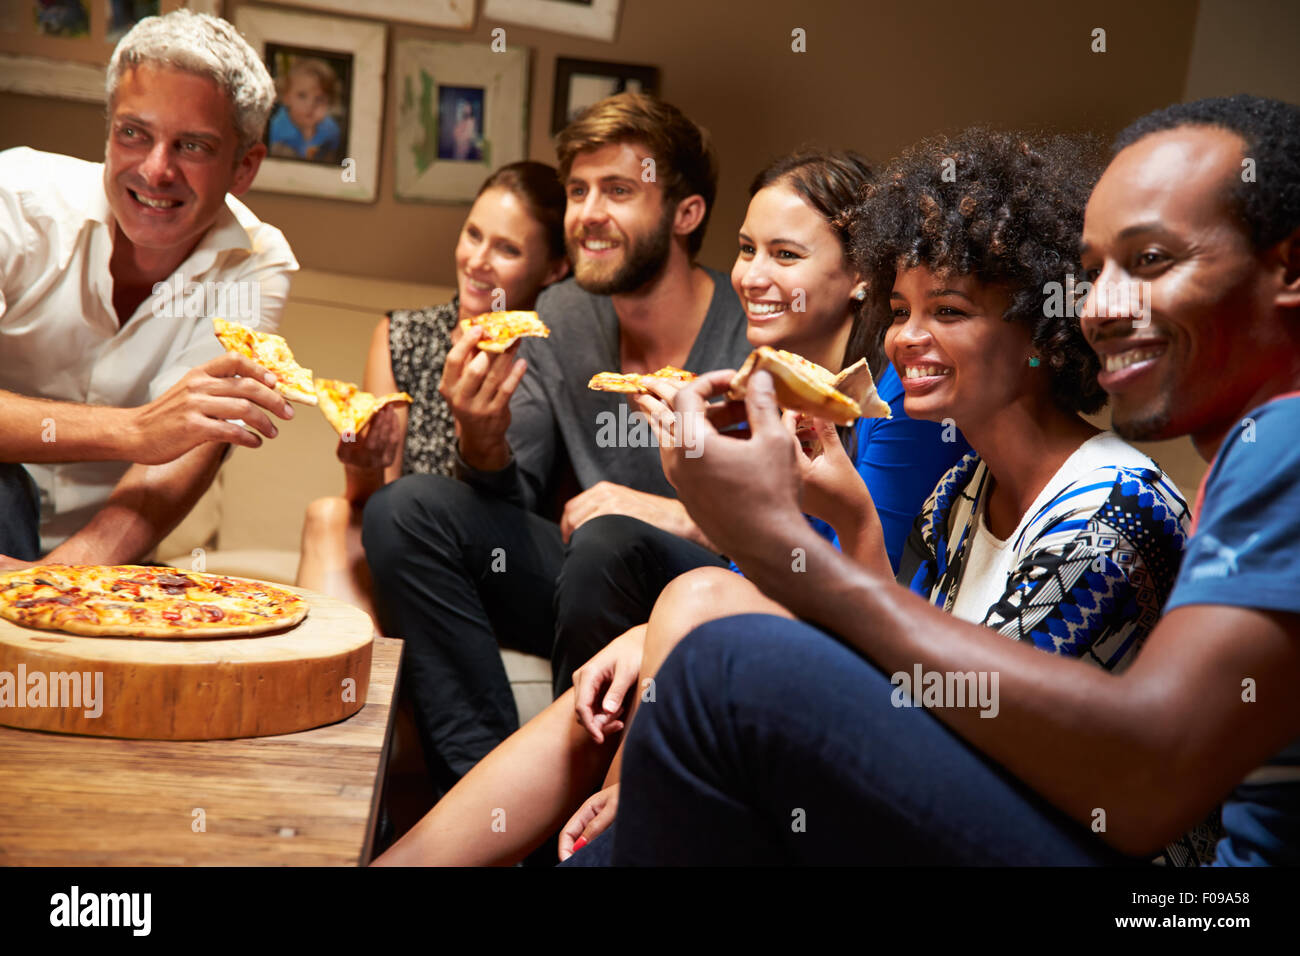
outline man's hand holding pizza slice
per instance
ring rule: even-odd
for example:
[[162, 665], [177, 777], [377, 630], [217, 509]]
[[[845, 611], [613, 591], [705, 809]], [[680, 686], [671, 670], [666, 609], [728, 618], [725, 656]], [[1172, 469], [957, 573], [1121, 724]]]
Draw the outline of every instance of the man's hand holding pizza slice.
[[[275, 376], [248, 357], [228, 352], [223, 355], [191, 370], [159, 398], [130, 412], [139, 452], [130, 459], [139, 464], [158, 465], [173, 461], [199, 445], [209, 442], [221, 442], [253, 448], [260, 447], [262, 439], [256, 432], [273, 439], [278, 433], [267, 412], [288, 421], [294, 414], [291, 405], [275, 389]], [[249, 427], [242, 427], [234, 421], [241, 420]]]
[[[727, 393], [733, 372], [727, 370], [707, 373], [681, 389], [673, 398], [673, 426], [692, 430], [690, 442], [661, 442], [660, 449], [664, 471], [690, 516], [721, 553], [729, 555], [749, 575], [746, 558], [757, 553], [771, 559], [774, 554], [789, 555], [793, 545], [813, 549], [826, 542], [806, 522], [799, 505], [800, 479], [796, 463], [797, 444], [782, 420], [770, 373], [759, 370], [749, 380], [743, 404], [733, 401], [715, 407], [709, 400]], [[750, 427], [737, 438], [719, 431], [715, 419], [732, 421], [741, 410]]]

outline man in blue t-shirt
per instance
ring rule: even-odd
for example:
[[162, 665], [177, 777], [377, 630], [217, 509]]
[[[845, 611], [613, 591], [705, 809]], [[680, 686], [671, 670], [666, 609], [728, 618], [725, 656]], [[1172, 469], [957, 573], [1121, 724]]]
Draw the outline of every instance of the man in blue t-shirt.
[[[612, 859], [617, 863], [897, 862], [904, 863], [1117, 863], [1150, 856], [1224, 804], [1217, 863], [1300, 863], [1300, 515], [1300, 106], [1240, 95], [1179, 105], [1143, 117], [1123, 133], [1087, 207], [1080, 258], [1091, 286], [1080, 321], [1102, 364], [1100, 382], [1112, 398], [1115, 430], [1129, 441], [1189, 437], [1210, 466], [1198, 503], [1198, 525], [1163, 616], [1133, 665], [1119, 676], [1010, 641], [990, 640], [987, 630], [947, 615], [832, 551], [800, 518], [791, 469], [780, 468], [780, 425], [770, 389], [761, 379], [747, 401], [752, 437], [743, 443], [703, 430], [709, 454], [667, 462], [667, 475], [700, 528], [771, 597], [838, 638], [798, 621], [754, 615], [711, 622], [685, 639], [656, 675], [657, 702], [640, 710], [627, 738]], [[989, 677], [995, 701], [954, 699], [952, 676]], [[701, 405], [707, 382], [681, 392], [676, 405], [688, 415]], [[804, 548], [806, 573], [791, 573], [791, 549]], [[921, 685], [899, 701], [899, 675]]]

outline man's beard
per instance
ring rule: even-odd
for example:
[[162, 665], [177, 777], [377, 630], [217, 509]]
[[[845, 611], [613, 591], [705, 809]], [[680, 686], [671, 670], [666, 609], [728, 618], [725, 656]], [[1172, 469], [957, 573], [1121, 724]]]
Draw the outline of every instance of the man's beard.
[[1118, 436], [1129, 442], [1140, 441], [1160, 441], [1170, 437], [1167, 432], [1171, 420], [1167, 403], [1160, 407], [1120, 422], [1113, 409], [1112, 414], [1112, 428]]
[[640, 289], [658, 277], [666, 266], [672, 242], [673, 210], [669, 209], [651, 234], [642, 239], [626, 241], [624, 262], [611, 274], [605, 276], [602, 270], [584, 257], [581, 248], [581, 240], [569, 242], [569, 256], [574, 265], [574, 276], [578, 284], [587, 292], [597, 295], [614, 295], [630, 293]]

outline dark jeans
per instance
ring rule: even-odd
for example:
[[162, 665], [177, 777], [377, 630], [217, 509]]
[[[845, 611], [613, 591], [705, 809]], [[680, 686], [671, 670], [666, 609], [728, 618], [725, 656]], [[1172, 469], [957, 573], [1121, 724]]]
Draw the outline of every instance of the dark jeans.
[[557, 583], [555, 602], [555, 637], [552, 659], [555, 698], [571, 688], [573, 672], [612, 640], [630, 628], [646, 622], [659, 595], [674, 577], [703, 566], [726, 567], [726, 563], [710, 550], [635, 518], [619, 515], [605, 515], [588, 520], [572, 536]]
[[21, 465], [13, 463], [0, 463], [0, 554], [21, 560], [33, 561], [40, 557], [39, 532], [39, 501], [36, 488], [28, 473]]
[[625, 745], [619, 811], [611, 858], [615, 864], [891, 864], [1064, 865], [1142, 864], [1109, 848], [1089, 829], [1065, 816], [963, 741], [923, 709], [892, 706], [890, 678], [836, 640], [805, 623], [762, 615], [744, 615], [711, 622], [692, 632], [665, 661], [656, 678], [656, 700], [640, 707]]
[[[375, 605], [383, 632], [405, 640], [403, 687], [409, 691], [433, 785], [444, 791], [518, 727], [518, 716], [497, 644], [544, 656], [553, 655], [557, 696], [571, 686], [573, 670], [620, 633], [646, 620], [652, 603], [674, 572], [720, 560], [706, 550], [632, 518], [597, 518], [581, 525], [566, 548], [556, 524], [451, 478], [413, 474], [388, 485], [366, 502], [362, 539], [372, 574]], [[556, 603], [564, 613], [563, 642], [556, 644]], [[557, 598], [557, 578], [565, 597]]]
[[369, 499], [364, 510], [363, 543], [372, 574], [374, 599], [382, 632], [405, 640], [403, 686], [410, 691], [421, 741], [434, 786], [444, 791], [518, 727], [517, 712], [497, 643], [535, 654], [549, 655], [553, 641], [553, 593], [565, 549], [557, 525], [479, 491], [458, 480], [432, 475], [410, 475], [386, 486]]

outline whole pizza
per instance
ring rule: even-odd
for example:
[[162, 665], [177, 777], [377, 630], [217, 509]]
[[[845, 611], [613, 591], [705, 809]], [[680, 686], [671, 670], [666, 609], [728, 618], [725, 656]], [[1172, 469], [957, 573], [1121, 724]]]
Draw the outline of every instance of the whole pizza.
[[255, 581], [163, 567], [45, 565], [0, 575], [0, 618], [31, 628], [62, 631], [85, 636], [116, 636], [198, 638], [255, 634], [289, 627], [303, 620], [309, 610], [306, 600], [289, 590]]

